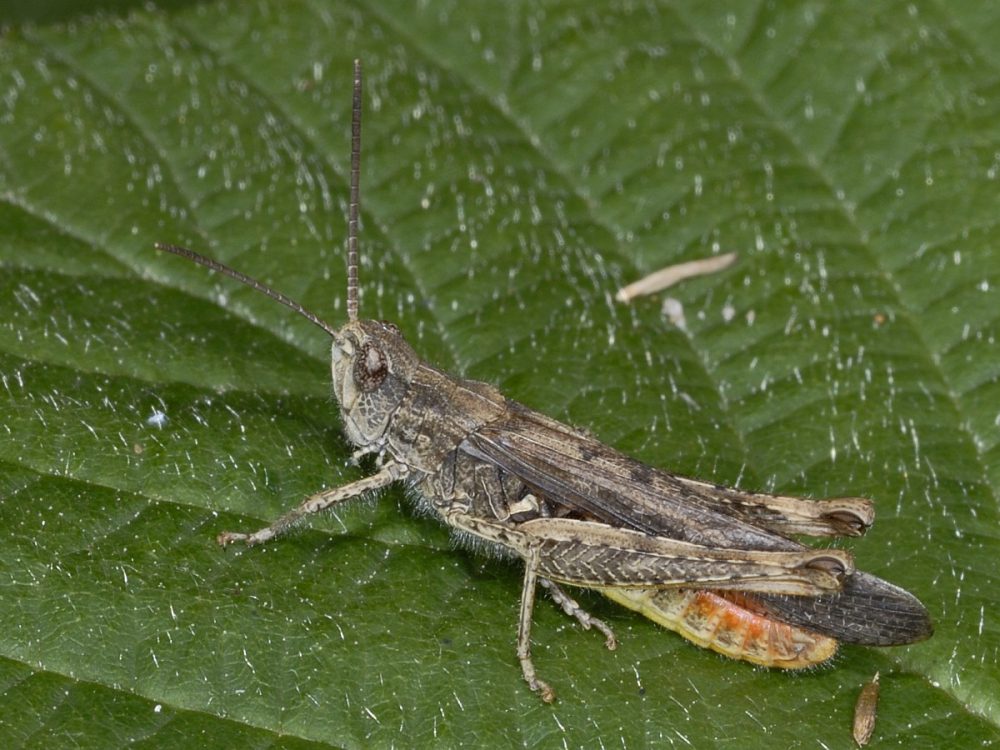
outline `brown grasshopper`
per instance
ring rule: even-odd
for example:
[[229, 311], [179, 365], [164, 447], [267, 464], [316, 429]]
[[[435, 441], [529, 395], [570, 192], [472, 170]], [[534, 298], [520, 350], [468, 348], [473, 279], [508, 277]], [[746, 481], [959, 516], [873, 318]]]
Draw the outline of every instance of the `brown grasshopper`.
[[512, 401], [490, 384], [455, 377], [422, 361], [394, 324], [358, 318], [357, 241], [360, 157], [361, 67], [355, 62], [347, 271], [347, 323], [336, 329], [290, 299], [239, 272], [183, 248], [158, 243], [158, 249], [180, 255], [243, 282], [300, 313], [331, 336], [333, 391], [348, 438], [358, 448], [354, 456], [376, 455], [377, 473], [345, 486], [319, 492], [265, 528], [252, 533], [222, 532], [217, 542], [266, 543], [304, 517], [397, 482], [406, 484], [420, 501], [461, 537], [490, 543], [525, 562], [516, 650], [525, 681], [546, 701], [554, 700], [553, 689], [537, 676], [530, 652], [530, 631], [537, 584], [541, 584], [567, 614], [605, 634], [607, 647], [615, 648], [615, 635], [605, 623], [587, 613], [562, 589], [561, 584], [593, 588], [675, 630], [695, 642], [734, 657], [772, 666], [795, 668], [821, 662], [832, 655], [839, 641], [880, 646], [910, 643], [930, 636], [932, 629], [927, 610], [911, 593], [855, 568], [851, 554], [841, 549], [809, 549], [787, 535], [857, 536], [865, 532], [874, 519], [871, 501], [855, 498], [814, 501], [746, 492], [676, 476], [633, 460], [586, 434]]

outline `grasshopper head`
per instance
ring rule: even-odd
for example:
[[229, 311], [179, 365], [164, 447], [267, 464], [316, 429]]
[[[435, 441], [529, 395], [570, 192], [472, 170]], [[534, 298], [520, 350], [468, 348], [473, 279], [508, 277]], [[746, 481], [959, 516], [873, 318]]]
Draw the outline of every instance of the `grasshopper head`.
[[407, 391], [420, 362], [417, 354], [405, 340], [396, 326], [387, 322], [357, 319], [349, 322], [339, 329], [333, 339], [331, 361], [333, 392], [340, 405], [348, 438], [356, 445], [367, 446], [377, 442], [384, 434], [391, 420]]
[[360, 61], [355, 61], [352, 131], [347, 267], [347, 304], [348, 322], [339, 329], [334, 328], [297, 302], [250, 277], [225, 265], [186, 248], [164, 243], [155, 244], [159, 250], [172, 253], [224, 274], [264, 294], [295, 311], [332, 336], [332, 372], [334, 394], [341, 407], [348, 437], [355, 445], [366, 447], [379, 442], [407, 391], [420, 362], [416, 354], [403, 338], [398, 328], [390, 323], [359, 319], [358, 314], [358, 258], [357, 249], [360, 165], [361, 71]]

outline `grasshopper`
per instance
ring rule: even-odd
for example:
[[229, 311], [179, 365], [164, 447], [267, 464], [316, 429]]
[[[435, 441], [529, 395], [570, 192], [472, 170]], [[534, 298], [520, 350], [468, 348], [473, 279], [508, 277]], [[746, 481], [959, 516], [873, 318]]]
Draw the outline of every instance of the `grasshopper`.
[[378, 470], [366, 478], [313, 495], [270, 525], [252, 533], [222, 532], [218, 543], [265, 543], [309, 515], [396, 483], [405, 483], [417, 500], [464, 539], [488, 543], [524, 562], [516, 652], [525, 682], [548, 703], [555, 691], [537, 675], [529, 645], [536, 589], [540, 584], [569, 616], [603, 633], [609, 650], [616, 647], [615, 635], [607, 624], [588, 613], [562, 589], [563, 584], [595, 589], [673, 629], [698, 644], [755, 663], [794, 669], [832, 657], [838, 641], [881, 646], [911, 643], [932, 635], [928, 611], [911, 593], [856, 568], [850, 553], [840, 549], [811, 549], [795, 541], [788, 535], [859, 536], [873, 523], [872, 502], [857, 497], [815, 501], [747, 492], [676, 476], [635, 461], [586, 434], [509, 399], [490, 384], [455, 377], [423, 361], [394, 324], [358, 317], [358, 226], [361, 137], [361, 66], [355, 61], [347, 266], [347, 322], [336, 329], [296, 302], [233, 269], [181, 247], [157, 243], [157, 249], [179, 255], [247, 284], [303, 315], [330, 336], [333, 391], [348, 439], [357, 447], [354, 459], [373, 453]]

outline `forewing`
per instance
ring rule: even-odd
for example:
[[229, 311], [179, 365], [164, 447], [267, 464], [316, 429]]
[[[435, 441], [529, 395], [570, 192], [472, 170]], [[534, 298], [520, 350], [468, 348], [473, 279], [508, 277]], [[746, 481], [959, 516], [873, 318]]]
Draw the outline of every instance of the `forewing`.
[[843, 589], [836, 594], [806, 597], [765, 594], [753, 594], [754, 598], [764, 610], [783, 621], [833, 636], [844, 642], [878, 646], [900, 645], [924, 640], [933, 634], [933, 626], [927, 609], [914, 595], [899, 587], [864, 571], [858, 571], [843, 580]]
[[873, 503], [869, 499], [851, 497], [815, 500], [745, 491], [674, 475], [666, 475], [687, 494], [720, 511], [783, 535], [792, 534], [815, 536], [860, 536], [869, 529], [874, 519]]
[[788, 538], [740, 518], [725, 502], [706, 499], [706, 493], [697, 491], [699, 483], [681, 481], [671, 475], [629, 458], [587, 435], [512, 402], [508, 417], [480, 428], [461, 444], [460, 450], [492, 463], [515, 475], [538, 493], [609, 524], [706, 546], [764, 550], [794, 550], [803, 548]]

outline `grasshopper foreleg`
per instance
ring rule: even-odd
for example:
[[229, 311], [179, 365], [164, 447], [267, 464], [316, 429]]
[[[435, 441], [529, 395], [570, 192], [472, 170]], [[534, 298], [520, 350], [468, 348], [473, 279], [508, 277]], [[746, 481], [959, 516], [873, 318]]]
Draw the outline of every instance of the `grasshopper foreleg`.
[[305, 516], [323, 511], [335, 505], [374, 490], [384, 487], [406, 476], [406, 467], [396, 462], [388, 462], [375, 474], [344, 486], [323, 491], [310, 496], [299, 506], [283, 515], [268, 526], [250, 534], [224, 531], [218, 535], [217, 542], [223, 546], [239, 541], [252, 545], [263, 543], [283, 533]]

